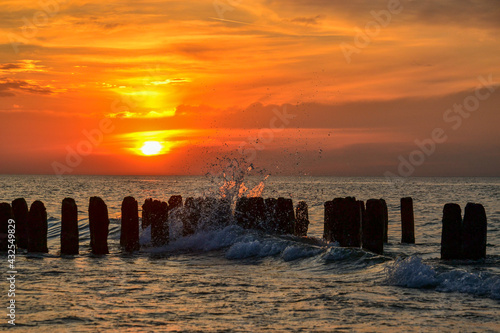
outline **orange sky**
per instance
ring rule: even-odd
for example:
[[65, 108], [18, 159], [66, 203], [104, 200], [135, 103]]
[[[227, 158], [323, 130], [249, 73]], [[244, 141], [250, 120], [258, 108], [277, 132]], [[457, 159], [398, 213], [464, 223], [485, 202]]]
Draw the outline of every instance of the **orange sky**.
[[[45, 0], [39, 1], [1, 0], [0, 8], [0, 173], [89, 174], [203, 174], [226, 157], [241, 158], [273, 174], [352, 175], [435, 175], [500, 176], [500, 89], [496, 90], [500, 76], [500, 5], [498, 1], [451, 0], [447, 1], [330, 1], [324, 0], [268, 1], [227, 0], [205, 1], [119, 1]], [[442, 129], [446, 139], [436, 142], [428, 155], [416, 142], [429, 142], [435, 128]], [[159, 141], [163, 148], [159, 155], [144, 156], [140, 149], [145, 141]], [[465, 103], [474, 111], [459, 111], [453, 107]], [[402, 160], [408, 160], [414, 170], [401, 169]]]

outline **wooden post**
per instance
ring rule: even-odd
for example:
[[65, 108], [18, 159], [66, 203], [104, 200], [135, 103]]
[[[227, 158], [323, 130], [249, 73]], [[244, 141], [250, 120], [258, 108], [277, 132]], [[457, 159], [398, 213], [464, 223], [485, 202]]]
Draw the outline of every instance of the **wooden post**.
[[461, 209], [458, 204], [448, 203], [443, 208], [442, 228], [441, 243], [441, 259], [446, 260], [461, 259], [462, 255], [462, 222]]
[[383, 205], [381, 201], [377, 199], [369, 199], [366, 203], [366, 209], [365, 213], [363, 217], [362, 232], [362, 245], [364, 249], [371, 251], [378, 254], [383, 254], [383, 250], [384, 222], [384, 218]]
[[200, 218], [201, 202], [197, 203], [193, 197], [188, 197], [185, 201], [183, 219], [183, 236], [187, 236], [195, 233], [197, 229]]
[[79, 254], [79, 240], [78, 217], [78, 212], [76, 203], [74, 199], [70, 198], [66, 198], [62, 200], [61, 217], [61, 234], [60, 238], [61, 248], [61, 255], [74, 255]]
[[413, 202], [412, 197], [406, 197], [401, 199], [401, 210], [402, 232], [402, 238], [401, 243], [408, 243], [415, 244], [414, 225]]
[[264, 228], [264, 230], [272, 234], [276, 234], [278, 230], [277, 219], [277, 199], [275, 198], [267, 198], [263, 201], [265, 202], [266, 220]]
[[173, 195], [169, 198], [168, 203], [168, 207], [170, 211], [172, 211], [177, 208], [181, 208], [183, 206], [182, 197], [181, 195]]
[[248, 200], [248, 212], [247, 210], [249, 223], [249, 228], [257, 230], [264, 230], [265, 220], [266, 220], [265, 209], [265, 203], [263, 197], [249, 197]]
[[[12, 244], [9, 240], [9, 219], [13, 219], [14, 217], [11, 207], [9, 203], [1, 203], [0, 206], [0, 251], [7, 252], [10, 248], [8, 246]], [[16, 245], [15, 238], [11, 238], [11, 241], [14, 241], [13, 245]], [[16, 225], [13, 226], [16, 227]]]
[[326, 242], [330, 242], [334, 240], [333, 235], [333, 216], [334, 206], [333, 201], [326, 201], [324, 204], [324, 227], [323, 238]]
[[12, 203], [12, 208], [14, 216], [16, 232], [16, 239], [17, 247], [23, 249], [27, 249], [28, 245], [28, 216], [29, 212], [27, 203], [24, 198], [16, 198]]
[[169, 242], [169, 218], [170, 208], [168, 204], [164, 202], [157, 200], [153, 200], [151, 207], [151, 211], [149, 214], [151, 221], [151, 241], [153, 246], [163, 246]]
[[250, 222], [248, 217], [249, 201], [247, 197], [241, 197], [237, 199], [235, 210], [235, 217], [237, 225], [238, 225], [243, 228], [248, 229], [250, 225]]
[[141, 228], [144, 229], [151, 225], [151, 221], [152, 215], [151, 217], [152, 211], [153, 199], [151, 198], [147, 198], [142, 206], [142, 215]]
[[384, 243], [388, 243], [388, 209], [386, 201], [384, 199], [380, 199], [382, 203], [383, 207], [384, 215]]
[[484, 207], [480, 204], [471, 203], [467, 203], [464, 214], [463, 225], [463, 258], [466, 259], [476, 260], [486, 258], [487, 232], [487, 219]]
[[139, 227], [138, 206], [138, 202], [132, 196], [126, 196], [122, 202], [121, 211], [121, 222], [120, 245], [124, 248], [126, 252], [131, 252], [140, 250], [139, 237]]
[[342, 227], [342, 234], [343, 244], [340, 246], [351, 247], [361, 247], [361, 218], [358, 201], [353, 197], [347, 197], [342, 199], [340, 203], [341, 212], [340, 216]]
[[289, 234], [293, 235], [295, 227], [295, 220], [293, 203], [292, 199], [287, 199], [280, 197], [277, 201], [277, 209], [278, 231], [279, 234]]
[[37, 200], [38, 201], [34, 201], [30, 207], [28, 218], [28, 252], [35, 252], [48, 253], [47, 242], [47, 236], [48, 228], [46, 208], [42, 202]]
[[297, 206], [296, 209], [296, 217], [295, 232], [295, 236], [302, 237], [306, 237], [307, 235], [308, 228], [310, 221], [309, 223], [308, 214], [308, 206], [306, 202], [304, 201], [300, 201]]
[[90, 244], [93, 254], [99, 255], [108, 254], [109, 252], [108, 248], [107, 239], [109, 231], [109, 221], [107, 205], [104, 202], [100, 197], [91, 197], [89, 201], [89, 219], [90, 239]]
[[204, 197], [201, 203], [201, 221], [200, 219], [201, 224], [199, 226], [205, 229], [211, 229], [215, 228], [217, 223], [215, 213], [216, 213], [216, 209], [218, 202], [216, 198], [212, 197]]

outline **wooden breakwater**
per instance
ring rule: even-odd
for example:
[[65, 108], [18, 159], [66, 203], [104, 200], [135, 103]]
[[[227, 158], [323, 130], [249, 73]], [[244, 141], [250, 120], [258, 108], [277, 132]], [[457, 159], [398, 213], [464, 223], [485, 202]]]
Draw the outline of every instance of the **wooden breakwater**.
[[[235, 223], [243, 228], [257, 230], [276, 235], [293, 235], [305, 238], [310, 223], [307, 202], [301, 201], [294, 207], [292, 199], [282, 198], [240, 197], [236, 202], [234, 212], [228, 199], [187, 197], [184, 202], [180, 195], [174, 195], [166, 202], [147, 198], [142, 206], [142, 224], [139, 223], [139, 203], [131, 196], [124, 197], [121, 208], [121, 221], [120, 244], [124, 251], [131, 252], [140, 250], [139, 235], [140, 226], [144, 229], [150, 226], [152, 246], [159, 246], [168, 244], [170, 237], [170, 219], [175, 218], [182, 222], [182, 235], [189, 236], [199, 230], [223, 228], [231, 223]], [[381, 255], [388, 238], [388, 209], [385, 199], [370, 199], [364, 202], [352, 197], [332, 199], [324, 203], [324, 226], [323, 239], [328, 242], [338, 242], [339, 246], [361, 248]], [[462, 220], [460, 205], [454, 204], [446, 204], [443, 210], [441, 252], [441, 259], [480, 259], [486, 257], [486, 240], [487, 220], [484, 208], [481, 204], [468, 203]], [[33, 202], [29, 209], [25, 199], [19, 197], [11, 203], [0, 203], [0, 250], [7, 251], [9, 235], [13, 233], [9, 228], [11, 218], [15, 221], [15, 243], [17, 248], [25, 249], [29, 252], [47, 253], [47, 215], [45, 205], [40, 201]], [[102, 255], [109, 253], [108, 245], [109, 221], [107, 205], [100, 197], [90, 197], [88, 209], [91, 253]], [[66, 198], [62, 201], [61, 212], [61, 232], [60, 236], [61, 254], [72, 255], [79, 253], [78, 209], [74, 199]], [[415, 243], [414, 211], [412, 198], [407, 197], [400, 200], [402, 243]]]

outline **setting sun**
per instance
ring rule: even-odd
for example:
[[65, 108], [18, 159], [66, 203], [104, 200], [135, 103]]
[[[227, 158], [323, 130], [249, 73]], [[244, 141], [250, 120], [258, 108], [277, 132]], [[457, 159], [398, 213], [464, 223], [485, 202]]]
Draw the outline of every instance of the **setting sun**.
[[157, 141], [146, 141], [140, 149], [143, 155], [157, 155], [161, 152], [163, 147], [161, 143]]

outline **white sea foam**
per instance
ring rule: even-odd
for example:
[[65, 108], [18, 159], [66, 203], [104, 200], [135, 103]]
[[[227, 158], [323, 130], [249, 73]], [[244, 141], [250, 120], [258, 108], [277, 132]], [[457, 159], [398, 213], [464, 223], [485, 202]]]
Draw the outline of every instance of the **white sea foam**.
[[253, 240], [246, 240], [233, 244], [228, 250], [225, 255], [227, 259], [240, 259], [252, 257], [265, 257], [278, 255], [280, 253], [286, 248], [286, 244], [282, 242], [278, 242], [270, 240], [259, 240], [255, 239]]
[[457, 292], [489, 297], [495, 299], [500, 299], [500, 276], [484, 272], [470, 272], [460, 269], [452, 269], [451, 271], [439, 272], [432, 266], [423, 262], [421, 258], [416, 256], [411, 256], [403, 259], [399, 258], [394, 262], [390, 264], [386, 267], [386, 278], [385, 282], [392, 285], [414, 288], [435, 288], [435, 290], [445, 292]]
[[308, 247], [301, 245], [290, 245], [285, 248], [281, 255], [282, 259], [286, 261], [291, 261], [299, 259], [304, 258], [312, 257], [324, 251], [320, 248], [314, 248]]

